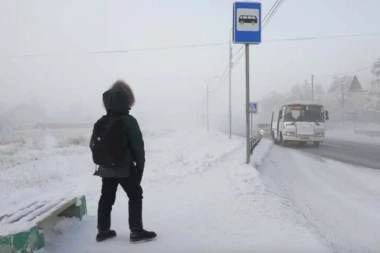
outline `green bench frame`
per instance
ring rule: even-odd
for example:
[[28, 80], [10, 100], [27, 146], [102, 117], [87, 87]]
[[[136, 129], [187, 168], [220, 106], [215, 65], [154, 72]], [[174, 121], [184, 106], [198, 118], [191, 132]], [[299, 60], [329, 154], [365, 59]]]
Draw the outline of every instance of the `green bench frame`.
[[[21, 231], [14, 234], [4, 235], [0, 235], [0, 253], [32, 253], [37, 250], [41, 249], [45, 247], [45, 239], [43, 231], [43, 227], [55, 218], [58, 217], [70, 217], [68, 218], [77, 217], [80, 221], [87, 212], [86, 197], [81, 195], [81, 197], [70, 199], [53, 206], [35, 217], [31, 218], [35, 224], [35, 225], [30, 228], [26, 231]], [[9, 222], [10, 226], [31, 213], [36, 210], [32, 210], [31, 212], [21, 215], [21, 217], [15, 217], [13, 222]], [[5, 217], [10, 218], [13, 214], [8, 213], [0, 217], [0, 222]], [[46, 207], [48, 203], [38, 208]], [[27, 208], [34, 205], [33, 204], [26, 207]]]

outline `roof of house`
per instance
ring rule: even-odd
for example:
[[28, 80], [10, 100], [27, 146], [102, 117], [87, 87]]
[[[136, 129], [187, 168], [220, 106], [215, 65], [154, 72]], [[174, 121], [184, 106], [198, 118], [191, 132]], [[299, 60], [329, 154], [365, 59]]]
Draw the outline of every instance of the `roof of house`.
[[355, 74], [350, 84], [348, 91], [361, 91], [363, 90], [362, 86], [359, 81], [356, 75]]

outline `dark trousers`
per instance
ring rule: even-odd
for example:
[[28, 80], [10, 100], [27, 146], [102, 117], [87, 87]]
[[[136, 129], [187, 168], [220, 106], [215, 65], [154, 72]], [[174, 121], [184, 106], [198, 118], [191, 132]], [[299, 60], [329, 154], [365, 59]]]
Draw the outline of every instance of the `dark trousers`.
[[130, 229], [143, 229], [142, 218], [142, 207], [143, 191], [138, 179], [132, 176], [133, 177], [121, 178], [102, 178], [102, 185], [101, 196], [99, 201], [98, 210], [98, 224], [97, 228], [101, 231], [108, 231], [111, 226], [111, 211], [116, 199], [116, 194], [119, 183], [129, 198], [129, 225]]

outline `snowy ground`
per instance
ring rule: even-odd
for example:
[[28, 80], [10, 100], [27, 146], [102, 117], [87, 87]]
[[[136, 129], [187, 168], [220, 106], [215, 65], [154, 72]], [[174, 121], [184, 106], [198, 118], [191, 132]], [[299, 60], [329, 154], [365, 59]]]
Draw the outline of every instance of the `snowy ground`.
[[[0, 211], [12, 209], [26, 200], [39, 199], [54, 196], [85, 194], [87, 198], [88, 214], [82, 222], [71, 219], [64, 219], [47, 230], [47, 244], [46, 253], [123, 252], [315, 252], [348, 252], [352, 249], [356, 252], [380, 252], [379, 220], [375, 213], [380, 207], [378, 203], [380, 174], [371, 170], [354, 168], [329, 161], [316, 160], [295, 151], [272, 146], [272, 141], [263, 139], [254, 152], [251, 165], [244, 165], [244, 139], [236, 137], [229, 141], [226, 134], [194, 131], [144, 130], [147, 155], [146, 171], [143, 178], [144, 198], [144, 222], [147, 229], [155, 230], [159, 236], [155, 242], [133, 245], [128, 242], [128, 200], [120, 188], [113, 212], [113, 228], [117, 230], [118, 238], [102, 243], [95, 243], [97, 204], [100, 192], [100, 179], [92, 175], [94, 168], [88, 146], [90, 129], [76, 129], [68, 132], [64, 130], [46, 131], [24, 131], [22, 137], [8, 135], [0, 144]], [[0, 222], [0, 235], [13, 230]]]
[[[96, 212], [100, 189], [100, 179], [92, 175], [94, 168], [87, 145], [88, 141], [88, 129], [80, 129], [77, 137], [70, 132], [70, 139], [56, 132], [45, 135], [41, 132], [34, 132], [29, 140], [9, 142], [1, 146], [2, 176], [0, 180], [0, 210], [11, 208], [30, 198], [43, 198], [46, 192], [57, 195], [83, 193], [88, 197], [88, 215], [83, 222], [65, 219], [47, 230], [47, 245], [46, 252], [105, 252], [111, 250], [115, 252], [209, 252], [251, 252], [253, 248], [259, 252], [279, 252], [288, 251], [329, 252], [308, 229], [300, 217], [281, 199], [265, 190], [257, 172], [252, 166], [244, 164], [244, 139], [236, 137], [229, 141], [224, 133], [201, 133], [194, 131], [144, 131], [146, 140], [147, 158], [146, 172], [143, 180], [144, 194], [144, 221], [146, 228], [155, 230], [159, 235], [158, 240], [147, 244], [131, 245], [128, 240], [127, 196], [119, 189], [118, 197], [113, 213], [113, 227], [118, 233], [118, 238], [102, 243], [96, 243], [94, 239], [96, 232]], [[268, 152], [271, 145], [265, 140], [256, 148], [264, 154]], [[9, 232], [9, 228], [0, 225], [0, 233]]]

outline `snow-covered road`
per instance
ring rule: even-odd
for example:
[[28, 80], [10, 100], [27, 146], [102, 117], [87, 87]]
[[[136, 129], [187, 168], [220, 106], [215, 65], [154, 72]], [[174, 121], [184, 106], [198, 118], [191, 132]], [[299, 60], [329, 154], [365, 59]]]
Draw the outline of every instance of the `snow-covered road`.
[[290, 201], [295, 211], [303, 215], [308, 222], [310, 229], [316, 232], [322, 240], [335, 252], [380, 252], [380, 217], [379, 213], [380, 207], [380, 171], [371, 169], [359, 168], [330, 160], [325, 160], [315, 155], [308, 155], [296, 150], [275, 146], [260, 169], [261, 177], [266, 184], [267, 188]]

